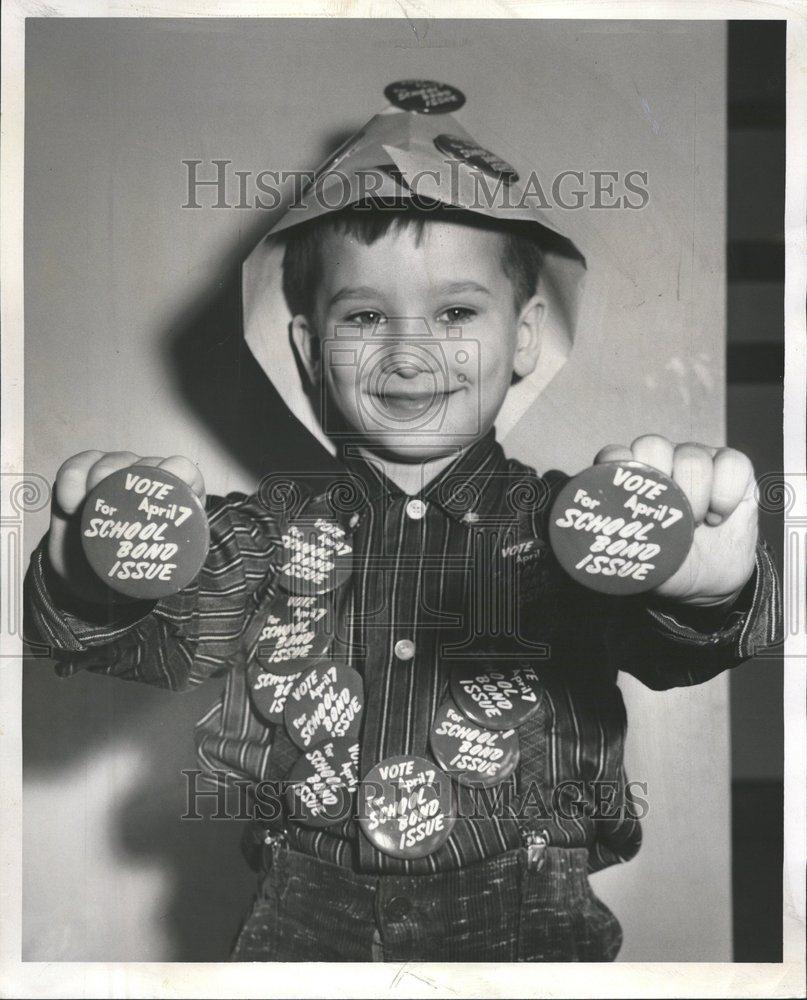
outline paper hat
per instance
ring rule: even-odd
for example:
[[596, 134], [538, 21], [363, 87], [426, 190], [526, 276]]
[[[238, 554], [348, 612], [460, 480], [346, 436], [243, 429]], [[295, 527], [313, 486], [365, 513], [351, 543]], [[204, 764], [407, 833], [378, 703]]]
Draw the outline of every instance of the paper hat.
[[282, 290], [284, 235], [290, 228], [372, 196], [384, 200], [425, 199], [501, 220], [534, 223], [536, 238], [543, 249], [544, 264], [538, 290], [549, 305], [542, 332], [540, 354], [535, 372], [511, 387], [495, 422], [499, 438], [507, 434], [563, 366], [571, 349], [585, 271], [585, 257], [529, 195], [528, 185], [515, 168], [477, 143], [449, 112], [463, 105], [465, 97], [453, 87], [428, 81], [405, 81], [389, 85], [384, 92], [392, 106], [373, 118], [333, 154], [317, 171], [295, 204], [286, 206], [283, 215], [245, 260], [241, 274], [245, 339], [256, 359], [291, 411], [331, 453], [337, 449], [325, 432], [303, 381], [290, 336], [291, 313]]

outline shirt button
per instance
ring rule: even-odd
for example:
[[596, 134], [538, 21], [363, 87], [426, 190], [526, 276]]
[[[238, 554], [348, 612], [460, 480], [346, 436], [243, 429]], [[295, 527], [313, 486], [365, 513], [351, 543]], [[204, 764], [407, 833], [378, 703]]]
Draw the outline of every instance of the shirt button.
[[409, 899], [400, 895], [389, 900], [384, 909], [385, 916], [391, 922], [398, 922], [403, 920], [408, 916], [411, 911], [412, 905]]
[[426, 512], [426, 504], [419, 499], [411, 499], [406, 506], [406, 513], [411, 519], [418, 520], [423, 518]]
[[394, 655], [400, 660], [407, 661], [413, 658], [415, 654], [415, 646], [413, 642], [407, 639], [402, 639], [397, 641], [394, 647]]

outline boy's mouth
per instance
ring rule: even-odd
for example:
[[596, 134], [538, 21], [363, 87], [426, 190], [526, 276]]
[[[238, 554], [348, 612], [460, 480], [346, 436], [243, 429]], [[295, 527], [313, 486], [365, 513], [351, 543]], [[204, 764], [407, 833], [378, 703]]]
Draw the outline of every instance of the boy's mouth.
[[382, 407], [392, 413], [419, 413], [434, 406], [440, 406], [446, 398], [460, 391], [460, 387], [442, 390], [437, 390], [433, 385], [427, 389], [403, 388], [388, 389], [380, 393], [372, 393], [373, 398], [377, 400]]

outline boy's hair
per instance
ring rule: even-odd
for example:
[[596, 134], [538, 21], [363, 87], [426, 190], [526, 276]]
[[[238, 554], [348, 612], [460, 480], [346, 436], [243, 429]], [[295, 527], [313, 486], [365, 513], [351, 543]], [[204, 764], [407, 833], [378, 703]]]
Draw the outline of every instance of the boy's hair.
[[542, 252], [533, 234], [536, 227], [526, 224], [510, 223], [435, 202], [402, 200], [398, 202], [363, 202], [332, 212], [292, 229], [287, 236], [283, 265], [283, 291], [292, 315], [309, 314], [322, 273], [321, 246], [326, 234], [333, 233], [349, 237], [369, 246], [390, 231], [413, 228], [419, 244], [425, 226], [430, 220], [456, 223], [480, 230], [495, 232], [502, 236], [501, 261], [504, 272], [512, 283], [517, 311], [535, 294], [542, 265]]

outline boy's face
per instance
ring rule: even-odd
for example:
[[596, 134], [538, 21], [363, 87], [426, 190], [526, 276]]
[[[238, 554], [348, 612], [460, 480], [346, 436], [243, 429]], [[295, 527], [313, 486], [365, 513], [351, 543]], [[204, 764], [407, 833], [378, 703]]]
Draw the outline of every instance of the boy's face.
[[483, 436], [492, 426], [514, 375], [525, 376], [534, 369], [539, 349], [538, 336], [544, 305], [537, 296], [517, 310], [513, 287], [501, 264], [503, 236], [452, 222], [430, 220], [419, 238], [414, 227], [392, 229], [369, 247], [344, 235], [328, 234], [321, 247], [322, 277], [312, 317], [295, 317], [293, 327], [297, 344], [312, 380], [325, 387], [332, 405], [365, 447], [399, 461], [412, 462], [445, 456]]

